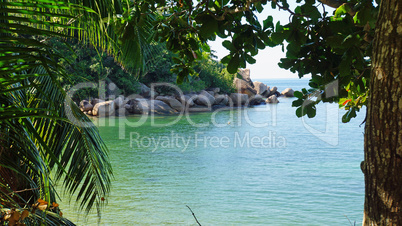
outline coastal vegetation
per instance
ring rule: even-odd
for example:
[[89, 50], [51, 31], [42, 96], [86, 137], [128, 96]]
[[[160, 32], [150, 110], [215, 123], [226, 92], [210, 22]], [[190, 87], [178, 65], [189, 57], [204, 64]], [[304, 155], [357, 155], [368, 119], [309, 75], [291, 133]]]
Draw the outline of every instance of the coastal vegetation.
[[[178, 85], [189, 81], [190, 87], [182, 86], [185, 90], [202, 89], [218, 83], [224, 89], [230, 90], [229, 78], [248, 63], [255, 63], [254, 56], [267, 46], [286, 45], [286, 56], [279, 64], [282, 68], [297, 72], [300, 77], [311, 73], [310, 88], [294, 94], [297, 98], [292, 104], [297, 107], [296, 116], [316, 116], [316, 104], [323, 102], [337, 103], [347, 111], [342, 121], [349, 122], [363, 106], [367, 106], [367, 114], [365, 122], [365, 158], [361, 165], [365, 178], [365, 199], [363, 225], [402, 225], [402, 189], [402, 145], [400, 125], [402, 114], [402, 76], [401, 71], [402, 31], [401, 26], [402, 4], [397, 0], [367, 1], [310, 0], [298, 1], [292, 7], [286, 0], [276, 1], [134, 1], [110, 1], [106, 0], [74, 1], [35, 1], [1, 0], [0, 88], [0, 171], [1, 175], [0, 188], [2, 223], [14, 224], [72, 224], [63, 218], [57, 203], [56, 180], [63, 184], [67, 193], [77, 193], [77, 200], [87, 212], [94, 206], [99, 209], [103, 205], [109, 191], [112, 172], [107, 155], [107, 149], [93, 124], [70, 99], [63, 87], [77, 83], [79, 79], [100, 81], [104, 75], [117, 75], [116, 84], [120, 83], [124, 92], [136, 91], [135, 82], [142, 79], [151, 81], [156, 78], [170, 80], [176, 75]], [[86, 45], [91, 45], [107, 52], [98, 54], [99, 64], [91, 61], [89, 71], [81, 72], [80, 78], [69, 76], [69, 70], [61, 59], [71, 60], [46, 41], [55, 37], [61, 40], [76, 39]], [[214, 40], [217, 36], [228, 39], [222, 43], [231, 53], [220, 61], [227, 66], [227, 70], [210, 58], [207, 40]], [[273, 24], [273, 17], [269, 16], [260, 23], [256, 15], [269, 7], [286, 11], [290, 14], [289, 24]], [[147, 68], [149, 59], [159, 51], [169, 51], [166, 61], [174, 64], [153, 65], [163, 71], [153, 73]], [[324, 7], [336, 7], [335, 15], [328, 15]], [[107, 64], [109, 55], [123, 68]], [[155, 60], [161, 64], [166, 55], [159, 55]], [[74, 123], [67, 117], [72, 114], [77, 119]], [[118, 81], [126, 76], [134, 78]], [[197, 76], [203, 81], [197, 83]], [[201, 61], [208, 64], [196, 64]]]

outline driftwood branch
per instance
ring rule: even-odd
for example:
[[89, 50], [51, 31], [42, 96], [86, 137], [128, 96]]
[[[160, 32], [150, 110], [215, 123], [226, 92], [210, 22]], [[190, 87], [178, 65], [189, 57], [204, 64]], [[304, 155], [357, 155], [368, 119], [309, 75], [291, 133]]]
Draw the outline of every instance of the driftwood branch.
[[191, 208], [187, 205], [186, 204], [187, 207], [191, 212], [198, 225], [201, 226], [201, 225], [197, 219], [194, 213]]

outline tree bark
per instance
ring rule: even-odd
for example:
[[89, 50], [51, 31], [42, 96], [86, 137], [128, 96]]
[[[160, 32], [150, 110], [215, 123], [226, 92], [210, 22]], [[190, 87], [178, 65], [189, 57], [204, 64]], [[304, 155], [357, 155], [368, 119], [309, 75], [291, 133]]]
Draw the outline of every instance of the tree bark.
[[365, 159], [362, 165], [362, 169], [365, 175], [365, 199], [363, 225], [402, 225], [402, 1], [398, 0], [382, 0], [379, 14], [376, 26], [375, 37], [373, 47], [372, 68], [370, 86], [370, 96], [367, 108], [367, 119], [365, 129]]

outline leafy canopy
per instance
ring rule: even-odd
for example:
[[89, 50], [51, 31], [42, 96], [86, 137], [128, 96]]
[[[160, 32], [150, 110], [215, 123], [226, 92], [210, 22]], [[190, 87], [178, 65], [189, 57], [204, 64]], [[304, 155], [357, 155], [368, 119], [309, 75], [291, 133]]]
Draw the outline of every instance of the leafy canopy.
[[[337, 102], [348, 111], [343, 118], [344, 123], [349, 121], [366, 102], [370, 72], [372, 39], [378, 10], [377, 4], [369, 0], [324, 0], [320, 1], [312, 0], [298, 0], [289, 4], [287, 0], [242, 0], [209, 0], [189, 1], [185, 0], [171, 1], [160, 0], [156, 1], [143, 0], [135, 2], [144, 8], [160, 12], [155, 22], [155, 40], [167, 43], [168, 49], [180, 55], [173, 60], [177, 63], [172, 70], [178, 75], [178, 82], [186, 81], [189, 75], [194, 74], [193, 65], [203, 51], [210, 51], [206, 44], [208, 40], [214, 40], [218, 36], [226, 40], [221, 44], [231, 52], [221, 60], [226, 64], [228, 72], [236, 73], [239, 68], [245, 68], [248, 63], [256, 63], [254, 57], [259, 51], [267, 46], [272, 47], [279, 45], [286, 46], [286, 58], [281, 59], [279, 66], [297, 73], [301, 77], [310, 73], [312, 77], [309, 84], [311, 88], [295, 94], [299, 99], [293, 102], [293, 106], [298, 107], [296, 114], [300, 117], [304, 115], [311, 117], [315, 116], [315, 105], [320, 102]], [[274, 18], [270, 15], [262, 21], [258, 21], [257, 14], [268, 8], [287, 11], [289, 15], [289, 24], [274, 23]], [[336, 81], [338, 85], [335, 94], [333, 88], [330, 92], [325, 86]], [[327, 10], [330, 6], [336, 8], [334, 14], [330, 16]]]

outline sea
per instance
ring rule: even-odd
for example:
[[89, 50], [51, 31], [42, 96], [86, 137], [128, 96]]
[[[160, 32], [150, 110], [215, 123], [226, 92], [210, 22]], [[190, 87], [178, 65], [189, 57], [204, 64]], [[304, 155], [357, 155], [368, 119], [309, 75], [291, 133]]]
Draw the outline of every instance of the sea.
[[[357, 117], [346, 124], [341, 122], [341, 118], [345, 111], [336, 104], [318, 104], [316, 118], [297, 117], [292, 102], [297, 98], [279, 98], [280, 103], [263, 105], [226, 111], [208, 112], [177, 116], [137, 116], [102, 118], [94, 118], [94, 123], [98, 126], [100, 133], [108, 148], [114, 175], [110, 196], [106, 198], [107, 206], [102, 210], [101, 219], [94, 213], [86, 215], [72, 202], [61, 205], [64, 215], [78, 225], [198, 225], [197, 221], [202, 225], [361, 225], [363, 214], [364, 192], [364, 178], [359, 165], [363, 159], [363, 140], [365, 109], [361, 109]], [[287, 87], [297, 90], [308, 87], [308, 79], [271, 79], [262, 81], [271, 87], [276, 86], [280, 92]]]

